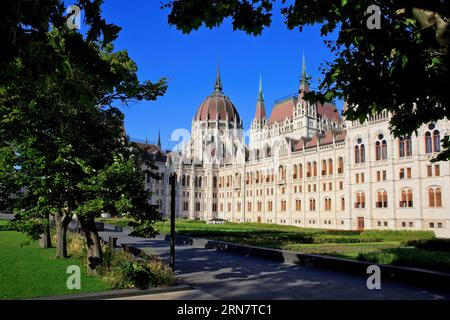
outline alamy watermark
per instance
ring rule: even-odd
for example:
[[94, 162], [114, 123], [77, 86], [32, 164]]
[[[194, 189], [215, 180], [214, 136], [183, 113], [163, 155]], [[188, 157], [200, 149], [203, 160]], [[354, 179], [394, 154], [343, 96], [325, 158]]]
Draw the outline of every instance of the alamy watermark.
[[71, 5], [66, 9], [66, 13], [68, 14], [66, 22], [67, 27], [70, 29], [77, 29], [77, 30], [81, 29], [81, 10], [79, 6], [75, 5]]
[[366, 14], [370, 14], [366, 21], [366, 25], [369, 30], [377, 29], [381, 29], [381, 10], [379, 6], [375, 5], [370, 5], [366, 10]]
[[69, 265], [66, 270], [66, 273], [69, 274], [68, 279], [67, 277], [66, 285], [69, 290], [73, 290], [75, 289], [77, 290], [81, 289], [81, 274], [80, 267], [77, 265]]
[[370, 275], [366, 282], [367, 288], [370, 290], [375, 290], [373, 289], [380, 290], [381, 288], [381, 270], [379, 266], [377, 265], [371, 265], [367, 268], [366, 273]]

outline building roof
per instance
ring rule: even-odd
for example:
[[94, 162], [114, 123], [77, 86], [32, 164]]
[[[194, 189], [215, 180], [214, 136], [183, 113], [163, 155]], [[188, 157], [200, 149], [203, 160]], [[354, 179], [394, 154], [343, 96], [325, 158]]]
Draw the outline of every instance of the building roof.
[[223, 86], [220, 77], [220, 69], [218, 66], [214, 88], [213, 93], [204, 100], [198, 109], [194, 117], [194, 121], [221, 120], [227, 120], [231, 122], [235, 120], [238, 126], [241, 127], [242, 123], [238, 112], [234, 105], [228, 97], [223, 94], [222, 90]]
[[167, 159], [167, 154], [162, 151], [158, 146], [159, 145], [136, 142], [133, 142], [138, 148], [144, 151], [149, 160], [152, 160], [158, 162], [165, 162]]
[[287, 117], [289, 119], [293, 117], [294, 109], [295, 106], [297, 102], [297, 98], [294, 96], [292, 96], [280, 101], [275, 104], [271, 113], [268, 123], [270, 125], [276, 122], [284, 121]]
[[318, 115], [323, 116], [321, 117], [332, 121], [333, 121], [337, 123], [341, 122], [341, 118], [338, 111], [336, 106], [334, 104], [330, 103], [326, 102], [328, 103], [320, 104], [322, 103], [317, 103], [317, 109]]

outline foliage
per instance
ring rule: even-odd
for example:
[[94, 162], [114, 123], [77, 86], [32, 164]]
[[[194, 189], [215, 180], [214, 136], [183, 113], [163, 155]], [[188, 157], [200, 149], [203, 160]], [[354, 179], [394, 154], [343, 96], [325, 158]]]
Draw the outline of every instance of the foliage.
[[374, 262], [384, 264], [389, 264], [405, 266], [411, 266], [450, 273], [450, 253], [437, 251], [414, 248], [388, 248], [390, 249], [385, 249], [378, 252], [360, 253], [357, 258], [357, 260]]
[[86, 255], [87, 257], [85, 238], [78, 233], [69, 233], [67, 248], [68, 253], [69, 257], [81, 260], [81, 261], [85, 261]]
[[[142, 187], [144, 180], [142, 170], [135, 171], [144, 164], [138, 156], [139, 151], [124, 138], [123, 125], [123, 113], [118, 109], [121, 105], [142, 100], [154, 100], [165, 93], [168, 84], [164, 78], [154, 82], [138, 80], [136, 63], [130, 58], [126, 50], [116, 51], [113, 45], [120, 28], [105, 21], [101, 14], [101, 1], [80, 0], [75, 3], [84, 11], [83, 33], [67, 28], [64, 1], [53, 0], [37, 5], [32, 1], [19, 1], [8, 0], [1, 3], [1, 26], [0, 31], [3, 41], [0, 63], [0, 151], [0, 205], [15, 213], [17, 228], [36, 239], [47, 224], [48, 215], [54, 215], [57, 222], [66, 220], [76, 211], [87, 236], [96, 233], [92, 221], [103, 211], [123, 212], [131, 216], [135, 214], [139, 222], [146, 220], [144, 226], [147, 233], [152, 231], [151, 224], [160, 215], [146, 203], [150, 194], [143, 188], [137, 193], [132, 193]], [[122, 177], [115, 184], [105, 185], [118, 176]], [[98, 238], [88, 245], [98, 245]]]
[[423, 231], [401, 230], [366, 230], [361, 233], [361, 238], [381, 238], [385, 241], [401, 241], [404, 243], [411, 240], [434, 239], [435, 235], [433, 231]]
[[[443, 0], [420, 1], [416, 0], [331, 0], [303, 0], [287, 1], [281, 0], [281, 10], [288, 28], [301, 30], [306, 26], [318, 24], [326, 44], [336, 57], [322, 66], [323, 79], [317, 92], [312, 91], [306, 94], [305, 98], [312, 101], [342, 98], [349, 104], [345, 114], [348, 120], [365, 121], [368, 117], [385, 110], [393, 113], [390, 123], [394, 136], [402, 136], [412, 134], [423, 124], [450, 117], [448, 86], [449, 71], [450, 13], [448, 3]], [[271, 24], [274, 0], [227, 0], [207, 1], [185, 0], [166, 0], [164, 7], [169, 8], [168, 22], [186, 34], [204, 25], [210, 28], [219, 26], [225, 18], [231, 18], [234, 29], [243, 30], [250, 34], [258, 35]], [[368, 8], [375, 5], [380, 9], [380, 28], [368, 28], [366, 23], [374, 12]], [[435, 160], [445, 160], [450, 158], [450, 137], [443, 137], [444, 149]]]
[[99, 269], [99, 273], [102, 279], [107, 286], [113, 289], [135, 288], [144, 289], [164, 285], [170, 285], [175, 282], [175, 278], [171, 270], [168, 265], [156, 257], [142, 255], [137, 259], [132, 255], [123, 251], [116, 251], [106, 247], [103, 265]]
[[429, 250], [439, 251], [450, 252], [450, 239], [421, 239], [419, 240], [412, 240], [407, 242], [408, 247], [409, 246], [413, 246], [420, 249]]

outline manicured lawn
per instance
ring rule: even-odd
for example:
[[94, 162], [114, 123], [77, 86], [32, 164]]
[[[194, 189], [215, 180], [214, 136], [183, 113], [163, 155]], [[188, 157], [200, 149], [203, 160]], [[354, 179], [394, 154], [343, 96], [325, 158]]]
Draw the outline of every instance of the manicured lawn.
[[[86, 275], [85, 268], [78, 259], [54, 259], [55, 252], [55, 248], [45, 249], [39, 249], [36, 241], [29, 245], [20, 246], [26, 239], [25, 235], [12, 231], [0, 231], [0, 299], [18, 299], [47, 296], [106, 290], [107, 289], [99, 279], [95, 277], [89, 277]], [[79, 265], [81, 270], [81, 290], [71, 290], [67, 289], [66, 282], [69, 275], [65, 271], [69, 265]], [[1, 220], [0, 224], [5, 224]]]
[[[251, 223], [226, 223], [222, 225], [213, 225], [200, 221], [178, 219], [176, 223], [176, 231], [178, 235], [183, 235], [264, 247], [282, 249], [306, 253], [331, 255], [348, 258], [390, 264], [425, 268], [442, 271], [450, 272], [450, 252], [437, 251], [433, 248], [425, 249], [418, 248], [410, 244], [413, 241], [418, 240], [427, 242], [431, 239], [435, 239], [434, 233], [421, 231], [396, 231], [386, 230], [346, 231], [305, 228], [273, 224]], [[168, 220], [157, 224], [160, 233], [169, 233], [170, 225]], [[115, 224], [127, 225], [127, 221], [120, 219], [103, 219], [104, 222]], [[441, 243], [440, 247], [447, 245]]]

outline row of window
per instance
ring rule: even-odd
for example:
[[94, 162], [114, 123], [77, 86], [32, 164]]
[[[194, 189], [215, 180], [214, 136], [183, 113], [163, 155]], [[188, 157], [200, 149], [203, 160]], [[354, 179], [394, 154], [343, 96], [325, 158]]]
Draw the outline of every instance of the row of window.
[[[433, 187], [428, 189], [428, 207], [442, 207], [442, 197], [441, 188], [437, 187]], [[413, 207], [413, 194], [411, 188], [406, 188], [401, 190], [400, 195], [399, 207]], [[376, 196], [375, 208], [388, 208], [388, 196], [387, 191], [377, 191]], [[364, 192], [357, 192], [355, 195], [355, 199], [354, 208], [361, 209], [366, 208], [366, 198]]]
[[[425, 134], [425, 151], [427, 154], [435, 152], [440, 152], [441, 146], [440, 134], [439, 130], [435, 130], [435, 125], [430, 123], [429, 130]], [[383, 134], [379, 134], [376, 142], [375, 143], [375, 160], [386, 160], [388, 155], [387, 148], [387, 142]], [[405, 137], [400, 137], [398, 140], [398, 154], [400, 158], [406, 157], [412, 155], [412, 147], [411, 136], [407, 136]], [[359, 163], [363, 163], [366, 161], [365, 146], [360, 137], [355, 144], [354, 149], [354, 162], [358, 164]]]

